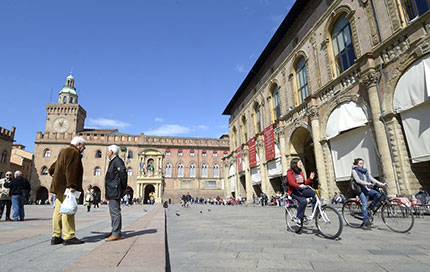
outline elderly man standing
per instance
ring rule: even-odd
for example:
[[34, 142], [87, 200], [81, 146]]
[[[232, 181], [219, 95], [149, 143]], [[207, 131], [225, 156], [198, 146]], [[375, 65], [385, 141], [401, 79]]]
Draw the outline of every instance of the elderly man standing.
[[121, 238], [122, 219], [121, 218], [121, 209], [120, 205], [122, 196], [124, 196], [127, 185], [127, 174], [125, 166], [123, 161], [118, 155], [119, 151], [119, 147], [115, 145], [108, 146], [108, 156], [110, 160], [108, 168], [105, 179], [105, 196], [109, 203], [108, 203], [111, 220], [111, 224], [112, 230], [106, 237], [105, 241], [111, 241], [120, 240]]
[[[73, 194], [76, 191], [83, 191], [82, 185], [83, 175], [82, 157], [81, 153], [85, 150], [85, 140], [81, 137], [76, 136], [72, 140], [70, 146], [61, 150], [55, 163], [50, 167], [49, 172], [53, 177], [50, 189], [50, 192], [56, 194], [55, 207], [52, 220], [53, 224], [53, 236], [51, 240], [51, 245], [63, 243], [63, 245], [83, 244], [85, 242], [75, 237], [75, 215], [61, 214], [60, 211], [60, 207], [65, 198], [64, 192], [68, 187]], [[63, 239], [60, 237], [63, 233]]]
[[9, 196], [10, 189], [4, 187], [5, 182], [6, 183], [10, 183], [11, 182], [13, 173], [11, 171], [7, 171], [5, 174], [5, 178], [1, 179], [0, 180], [0, 219], [3, 215], [3, 211], [5, 206], [6, 206], [5, 219], [7, 221], [11, 221], [10, 217], [11, 207], [12, 204], [10, 194]]
[[10, 188], [10, 193], [12, 200], [13, 214], [12, 219], [15, 221], [24, 221], [24, 205], [29, 195], [31, 189], [29, 181], [23, 177], [21, 171], [15, 171], [14, 175], [14, 179], [9, 183], [5, 183], [3, 187]]

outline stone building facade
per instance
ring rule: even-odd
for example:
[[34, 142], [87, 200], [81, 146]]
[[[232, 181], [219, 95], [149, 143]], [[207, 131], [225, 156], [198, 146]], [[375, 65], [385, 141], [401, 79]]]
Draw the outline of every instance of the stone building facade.
[[230, 155], [224, 159], [226, 195], [245, 196], [249, 199], [262, 191], [269, 195], [282, 190], [281, 179], [285, 176], [292, 158], [300, 157], [304, 164], [306, 174], [313, 171], [318, 174], [313, 187], [320, 186], [324, 198], [338, 192], [348, 194], [347, 187], [354, 158], [361, 157], [372, 175], [389, 184], [388, 193], [400, 195], [415, 194], [420, 186], [430, 189], [430, 89], [427, 81], [430, 76], [430, 22], [429, 1], [373, 0], [354, 0], [350, 1], [330, 0], [297, 0], [245, 79], [227, 106], [223, 114], [229, 115]]
[[0, 127], [0, 178], [3, 178], [6, 171], [10, 171], [10, 160], [13, 142], [14, 142], [14, 137], [16, 128], [14, 127], [10, 130]]
[[10, 163], [10, 169], [14, 172], [18, 170], [22, 172], [23, 173], [23, 177], [29, 180], [31, 180], [31, 171], [33, 154], [32, 153], [25, 150], [25, 146], [20, 144], [13, 144], [11, 152]]
[[33, 191], [31, 197], [36, 200], [40, 197], [43, 202], [48, 196], [48, 192], [51, 182], [51, 178], [48, 173], [49, 167], [56, 159], [60, 150], [69, 145], [73, 137], [77, 135], [82, 136], [87, 142], [83, 157], [84, 174], [83, 183], [85, 188], [90, 185], [94, 186], [96, 191], [101, 192], [101, 199], [104, 200], [104, 177], [108, 166], [107, 147], [113, 144], [120, 146], [120, 157], [124, 160], [128, 175], [128, 192], [135, 198], [143, 198], [146, 204], [150, 192], [155, 192], [157, 204], [170, 199], [177, 203], [180, 197], [188, 192], [194, 197], [224, 197], [222, 158], [228, 153], [229, 147], [228, 134], [219, 139], [207, 138], [191, 138], [148, 136], [143, 134], [137, 135], [124, 134], [115, 129], [84, 129], [86, 112], [78, 103], [78, 97], [74, 84], [74, 77], [69, 75], [60, 93], [58, 103], [48, 103], [46, 107], [47, 115], [45, 132], [38, 132], [36, 137], [34, 155], [34, 161], [31, 179]]

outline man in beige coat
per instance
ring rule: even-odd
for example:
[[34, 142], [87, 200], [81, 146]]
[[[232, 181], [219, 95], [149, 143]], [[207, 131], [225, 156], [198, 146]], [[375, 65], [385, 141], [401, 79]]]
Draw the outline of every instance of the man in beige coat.
[[[60, 214], [60, 207], [65, 198], [64, 191], [68, 188], [72, 193], [76, 191], [83, 192], [82, 184], [83, 174], [82, 157], [81, 153], [85, 150], [85, 140], [81, 137], [74, 137], [71, 142], [70, 146], [61, 150], [55, 163], [50, 167], [49, 172], [53, 177], [50, 189], [50, 192], [56, 194], [55, 208], [53, 215], [53, 236], [51, 240], [51, 245], [61, 244], [68, 245], [81, 244], [85, 242], [75, 237], [75, 215]], [[60, 237], [63, 233], [63, 238]]]

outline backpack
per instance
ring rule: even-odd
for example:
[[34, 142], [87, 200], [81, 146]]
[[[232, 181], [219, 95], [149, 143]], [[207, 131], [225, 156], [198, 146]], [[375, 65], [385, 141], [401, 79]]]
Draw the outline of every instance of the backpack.
[[357, 195], [359, 195], [361, 192], [361, 186], [354, 180], [353, 176], [351, 176], [349, 184], [349, 191]]

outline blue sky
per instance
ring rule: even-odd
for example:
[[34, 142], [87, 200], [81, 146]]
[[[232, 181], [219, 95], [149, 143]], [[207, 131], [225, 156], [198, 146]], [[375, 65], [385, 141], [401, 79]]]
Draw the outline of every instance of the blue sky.
[[16, 142], [27, 146], [28, 151], [33, 151], [36, 132], [45, 130], [46, 103], [57, 102], [59, 92], [72, 68], [81, 106], [87, 111], [86, 128], [118, 128], [121, 132], [138, 135], [142, 132], [148, 135], [217, 138], [228, 131], [228, 116], [222, 116], [223, 111], [292, 6], [294, 0], [176, 0], [78, 1], [46, 0], [41, 1], [1, 0], [0, 5], [0, 83], [1, 103], [0, 126], [9, 129], [14, 125], [17, 129], [15, 137]]

